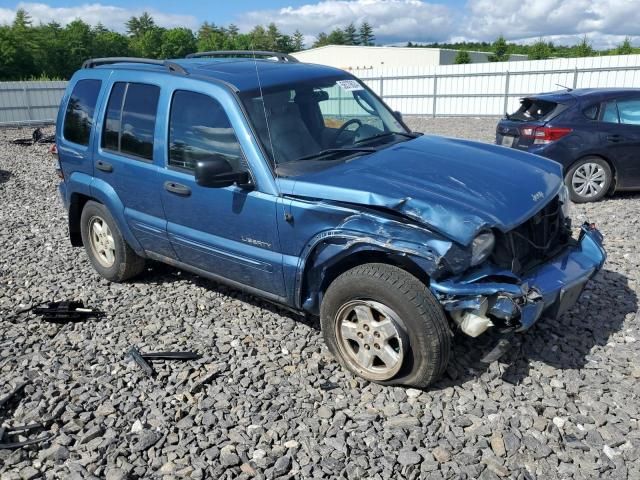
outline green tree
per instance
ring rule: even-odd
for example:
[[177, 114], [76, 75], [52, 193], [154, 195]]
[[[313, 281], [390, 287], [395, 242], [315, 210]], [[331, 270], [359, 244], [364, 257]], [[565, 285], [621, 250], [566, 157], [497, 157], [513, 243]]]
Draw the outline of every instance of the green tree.
[[633, 54], [634, 50], [631, 44], [629, 37], [626, 37], [624, 40], [614, 51], [616, 55], [626, 55]]
[[580, 43], [575, 47], [575, 56], [580, 57], [585, 57], [594, 56], [595, 52], [591, 44], [588, 40], [586, 34], [582, 39]]
[[130, 36], [134, 37], [138, 37], [149, 31], [154, 29], [156, 26], [155, 22], [151, 16], [148, 12], [143, 12], [143, 14], [139, 17], [132, 16], [126, 23], [127, 32]]
[[361, 24], [359, 31], [359, 45], [369, 46], [373, 45], [375, 40], [375, 36], [373, 31], [373, 27], [366, 21]]
[[304, 35], [298, 30], [296, 30], [293, 35], [292, 38], [292, 45], [293, 51], [300, 51], [304, 49]]
[[498, 62], [507, 61], [509, 58], [509, 46], [507, 43], [505, 38], [501, 35], [500, 35], [493, 44], [492, 47], [493, 54], [489, 56], [489, 60], [494, 62]]
[[336, 45], [343, 45], [347, 42], [345, 42], [345, 37], [344, 33], [341, 29], [337, 28], [330, 32], [330, 33], [327, 38], [327, 40], [329, 44]]
[[70, 77], [74, 71], [78, 69], [84, 60], [93, 56], [92, 52], [93, 36], [90, 25], [78, 19], [71, 22], [61, 31], [61, 40], [65, 47], [65, 53], [60, 70], [60, 72], [64, 78]]
[[359, 41], [357, 30], [353, 22], [344, 28], [343, 32], [344, 36], [344, 44], [349, 45], [358, 45]]
[[552, 45], [546, 42], [541, 38], [531, 45], [529, 50], [528, 57], [529, 60], [541, 60], [550, 58], [551, 56]]
[[130, 47], [132, 52], [135, 56], [158, 59], [162, 57], [162, 47], [164, 28], [155, 27], [154, 28], [146, 30], [130, 40]]
[[471, 57], [468, 51], [464, 50], [459, 50], [456, 55], [454, 62], [456, 64], [468, 64], [472, 63]]
[[161, 58], [183, 58], [187, 55], [196, 51], [197, 50], [196, 39], [193, 33], [190, 29], [182, 27], [165, 30], [162, 34], [162, 42], [160, 52]]
[[331, 44], [329, 43], [327, 34], [323, 32], [320, 32], [317, 36], [315, 41], [312, 45], [312, 48], [316, 48], [328, 45]]
[[93, 35], [92, 56], [99, 57], [130, 56], [129, 40], [127, 37], [120, 33], [112, 31], [98, 25], [93, 30]]

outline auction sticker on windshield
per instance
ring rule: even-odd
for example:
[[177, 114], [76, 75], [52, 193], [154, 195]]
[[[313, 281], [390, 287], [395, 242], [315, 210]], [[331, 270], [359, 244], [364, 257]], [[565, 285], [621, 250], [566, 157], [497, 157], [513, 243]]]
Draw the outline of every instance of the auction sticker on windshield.
[[343, 89], [347, 91], [356, 91], [363, 90], [363, 87], [355, 80], [338, 80], [336, 83]]

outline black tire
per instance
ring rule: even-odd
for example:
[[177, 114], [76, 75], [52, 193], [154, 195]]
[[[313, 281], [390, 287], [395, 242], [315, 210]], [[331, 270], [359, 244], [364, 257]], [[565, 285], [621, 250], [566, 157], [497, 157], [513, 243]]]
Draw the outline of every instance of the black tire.
[[[604, 197], [610, 190], [612, 185], [613, 177], [611, 169], [607, 161], [599, 157], [591, 156], [578, 160], [569, 170], [565, 176], [565, 184], [568, 188], [571, 200], [576, 203], [582, 203], [598, 201]], [[585, 174], [585, 170], [589, 170], [589, 165], [593, 166], [597, 166], [599, 175], [602, 175], [603, 180], [597, 184], [599, 189], [596, 194], [592, 190], [588, 190], [581, 195], [579, 185], [575, 182], [580, 182], [579, 173]]]
[[[440, 305], [433, 295], [421, 281], [401, 268], [386, 264], [370, 263], [355, 267], [337, 277], [329, 286], [322, 301], [320, 315], [323, 335], [328, 348], [343, 366], [353, 373], [373, 382], [384, 384], [402, 385], [424, 388], [440, 378], [445, 371], [449, 361], [452, 335], [447, 319]], [[391, 378], [380, 380], [371, 378], [353, 366], [348, 354], [343, 354], [346, 347], [339, 347], [339, 322], [346, 305], [362, 300], [371, 301], [387, 307], [397, 314], [402, 332], [404, 357], [399, 371]]]
[[[121, 282], [131, 278], [141, 273], [145, 266], [145, 259], [136, 254], [123, 238], [117, 224], [108, 210], [104, 205], [94, 201], [88, 201], [83, 208], [81, 216], [81, 235], [86, 252], [94, 268], [102, 277], [112, 282]], [[113, 262], [109, 266], [93, 246], [100, 240], [92, 240], [90, 233], [93, 223], [101, 221], [105, 223], [113, 240]]]

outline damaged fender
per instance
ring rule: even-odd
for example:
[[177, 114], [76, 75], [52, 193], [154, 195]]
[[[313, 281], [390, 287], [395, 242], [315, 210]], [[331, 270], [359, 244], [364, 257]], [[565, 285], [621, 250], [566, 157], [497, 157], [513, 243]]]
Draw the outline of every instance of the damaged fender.
[[426, 228], [418, 225], [367, 213], [356, 213], [347, 217], [335, 228], [319, 233], [308, 242], [300, 258], [296, 282], [296, 297], [305, 311], [316, 314], [319, 309], [322, 292], [326, 287], [328, 280], [332, 278], [332, 270], [355, 255], [385, 256], [391, 261], [405, 266], [412, 265], [430, 277], [438, 277], [447, 272], [462, 272], [469, 265], [469, 253], [453, 242]]

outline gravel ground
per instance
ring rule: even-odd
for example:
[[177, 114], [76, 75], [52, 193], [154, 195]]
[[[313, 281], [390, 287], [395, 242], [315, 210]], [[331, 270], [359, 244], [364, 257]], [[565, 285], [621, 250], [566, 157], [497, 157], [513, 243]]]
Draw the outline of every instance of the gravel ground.
[[[428, 391], [382, 387], [359, 380], [341, 369], [327, 352], [315, 323], [302, 320], [257, 299], [169, 267], [152, 265], [144, 276], [127, 284], [108, 284], [93, 271], [83, 250], [70, 247], [66, 232], [66, 217], [56, 191], [55, 163], [44, 145], [25, 147], [11, 145], [6, 140], [30, 134], [29, 130], [0, 130], [0, 374], [0, 397], [20, 381], [30, 381], [21, 397], [1, 413], [0, 421], [15, 425], [46, 419], [54, 438], [42, 445], [12, 451], [0, 449], [0, 478], [106, 478], [110, 480], [129, 478], [395, 478], [519, 478], [640, 478], [640, 369], [638, 316], [640, 195], [620, 195], [576, 210], [576, 217], [596, 221], [605, 234], [609, 258], [604, 270], [589, 285], [579, 305], [559, 320], [540, 320], [499, 362], [481, 363], [479, 347], [493, 339], [458, 340], [447, 376]], [[104, 319], [61, 325], [47, 323], [19, 309], [53, 299], [79, 299], [108, 313]], [[490, 140], [495, 121], [474, 119], [412, 119], [412, 125], [430, 132]], [[154, 362], [158, 377], [150, 379], [124, 355], [132, 344], [144, 351], [195, 349], [203, 359], [187, 362]]]

